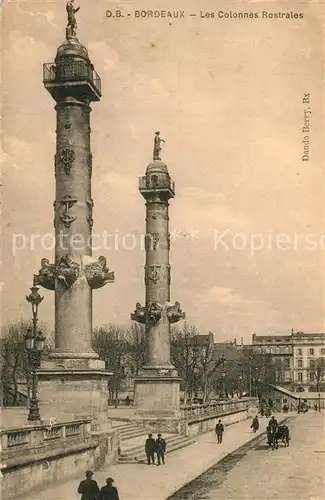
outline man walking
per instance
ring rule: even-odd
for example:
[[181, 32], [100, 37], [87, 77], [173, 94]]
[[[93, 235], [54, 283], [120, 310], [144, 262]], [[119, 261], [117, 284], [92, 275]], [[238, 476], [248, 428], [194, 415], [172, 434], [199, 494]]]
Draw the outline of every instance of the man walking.
[[147, 457], [147, 461], [148, 465], [153, 464], [155, 463], [154, 454], [156, 450], [156, 442], [154, 438], [153, 439], [152, 434], [148, 434], [148, 438], [146, 439], [145, 446], [145, 452]]
[[93, 472], [89, 470], [87, 471], [86, 472], [86, 479], [80, 482], [80, 484], [78, 488], [78, 493], [82, 495], [80, 500], [98, 500], [98, 496], [100, 491], [98, 485], [96, 481], [92, 479], [93, 473]]
[[157, 452], [158, 467], [161, 463], [165, 464], [165, 457], [166, 445], [166, 441], [163, 439], [161, 434], [158, 434], [158, 435], [155, 445], [156, 443], [156, 454]]
[[106, 485], [102, 487], [100, 492], [99, 499], [100, 500], [119, 500], [119, 497], [117, 489], [113, 484], [114, 480], [110, 477], [106, 479]]
[[221, 421], [221, 419], [219, 419], [219, 420], [215, 427], [215, 431], [217, 438], [217, 443], [220, 444], [222, 443], [222, 441], [224, 430], [224, 426]]

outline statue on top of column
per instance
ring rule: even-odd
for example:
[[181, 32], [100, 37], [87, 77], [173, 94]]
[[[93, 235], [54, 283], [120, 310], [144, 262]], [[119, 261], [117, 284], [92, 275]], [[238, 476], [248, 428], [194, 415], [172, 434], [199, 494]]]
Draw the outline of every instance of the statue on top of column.
[[79, 11], [80, 7], [75, 8], [74, 5], [74, 1], [76, 0], [69, 0], [66, 5], [66, 9], [68, 18], [68, 21], [66, 29], [66, 39], [68, 40], [76, 37], [77, 28], [77, 24], [75, 14]]
[[153, 160], [161, 160], [160, 156], [161, 146], [160, 147], [161, 142], [165, 142], [164, 140], [160, 138], [160, 133], [158, 130], [155, 134], [154, 141], [154, 147], [153, 156]]

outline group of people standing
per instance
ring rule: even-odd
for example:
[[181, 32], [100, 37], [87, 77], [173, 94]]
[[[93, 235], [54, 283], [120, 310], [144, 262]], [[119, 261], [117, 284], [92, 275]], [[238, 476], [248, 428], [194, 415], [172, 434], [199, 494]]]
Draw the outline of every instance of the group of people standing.
[[117, 489], [113, 484], [114, 480], [110, 477], [106, 479], [106, 485], [100, 489], [97, 482], [93, 478], [93, 472], [89, 470], [86, 473], [86, 479], [80, 482], [78, 489], [78, 493], [81, 494], [81, 500], [119, 500], [119, 497]]
[[157, 435], [157, 439], [154, 439], [151, 433], [149, 433], [145, 443], [145, 451], [148, 465], [155, 464], [155, 453], [157, 456], [157, 465], [165, 464], [165, 454], [167, 445], [165, 440], [160, 433]]

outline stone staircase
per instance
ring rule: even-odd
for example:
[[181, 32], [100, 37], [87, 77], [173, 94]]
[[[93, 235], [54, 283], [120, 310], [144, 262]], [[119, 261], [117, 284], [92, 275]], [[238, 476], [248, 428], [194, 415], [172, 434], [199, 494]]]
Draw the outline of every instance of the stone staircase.
[[128, 441], [133, 439], [134, 438], [142, 436], [146, 436], [148, 434], [148, 430], [144, 428], [140, 427], [139, 427], [131, 422], [126, 422], [126, 423], [113, 426], [113, 428], [114, 428], [119, 430], [120, 440], [122, 442]]
[[[149, 430], [143, 427], [139, 427], [131, 422], [121, 422], [113, 425], [113, 428], [119, 430], [120, 440], [120, 452], [118, 458], [118, 463], [122, 464], [141, 463], [146, 462], [146, 456], [144, 448], [145, 443]], [[188, 438], [181, 435], [164, 433], [163, 436], [166, 441], [167, 447], [166, 454], [167, 454], [195, 443], [195, 439]]]

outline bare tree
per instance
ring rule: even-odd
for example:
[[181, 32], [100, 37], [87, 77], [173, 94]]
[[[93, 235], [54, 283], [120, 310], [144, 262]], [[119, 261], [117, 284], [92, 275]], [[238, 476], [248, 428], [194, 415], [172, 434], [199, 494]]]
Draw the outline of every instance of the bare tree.
[[128, 345], [128, 362], [130, 369], [131, 373], [137, 376], [142, 368], [146, 361], [146, 338], [145, 329], [144, 325], [132, 322], [131, 326], [127, 329], [126, 333], [126, 337]]
[[[3, 328], [2, 337], [0, 346], [1, 364], [1, 378], [3, 390], [4, 403], [10, 400], [10, 404], [14, 405], [18, 405], [21, 399], [28, 398], [29, 393], [30, 375], [30, 367], [27, 352], [25, 348], [24, 335], [31, 326], [30, 322], [21, 320], [21, 321], [14, 323]], [[44, 354], [46, 355], [49, 349], [49, 342], [45, 346]], [[42, 324], [42, 331], [46, 334], [46, 327]]]
[[117, 404], [119, 394], [122, 384], [126, 377], [126, 372], [125, 367], [128, 350], [128, 344], [125, 330], [119, 326], [113, 325], [104, 325], [94, 330], [93, 339], [93, 348], [99, 356], [101, 360], [105, 361], [106, 369], [112, 371], [112, 376], [109, 382], [109, 396], [111, 400], [115, 398], [115, 404]]
[[325, 358], [320, 357], [310, 361], [309, 375], [310, 381], [315, 383], [316, 385], [316, 392], [319, 392], [323, 381], [325, 385]]
[[172, 329], [171, 334], [171, 359], [173, 364], [184, 381], [184, 404], [186, 404], [187, 400], [193, 397], [193, 394], [198, 385], [198, 373], [200, 368], [199, 364], [200, 356], [200, 346], [195, 343], [195, 338], [199, 333], [195, 326], [184, 323], [182, 330], [175, 328]]

